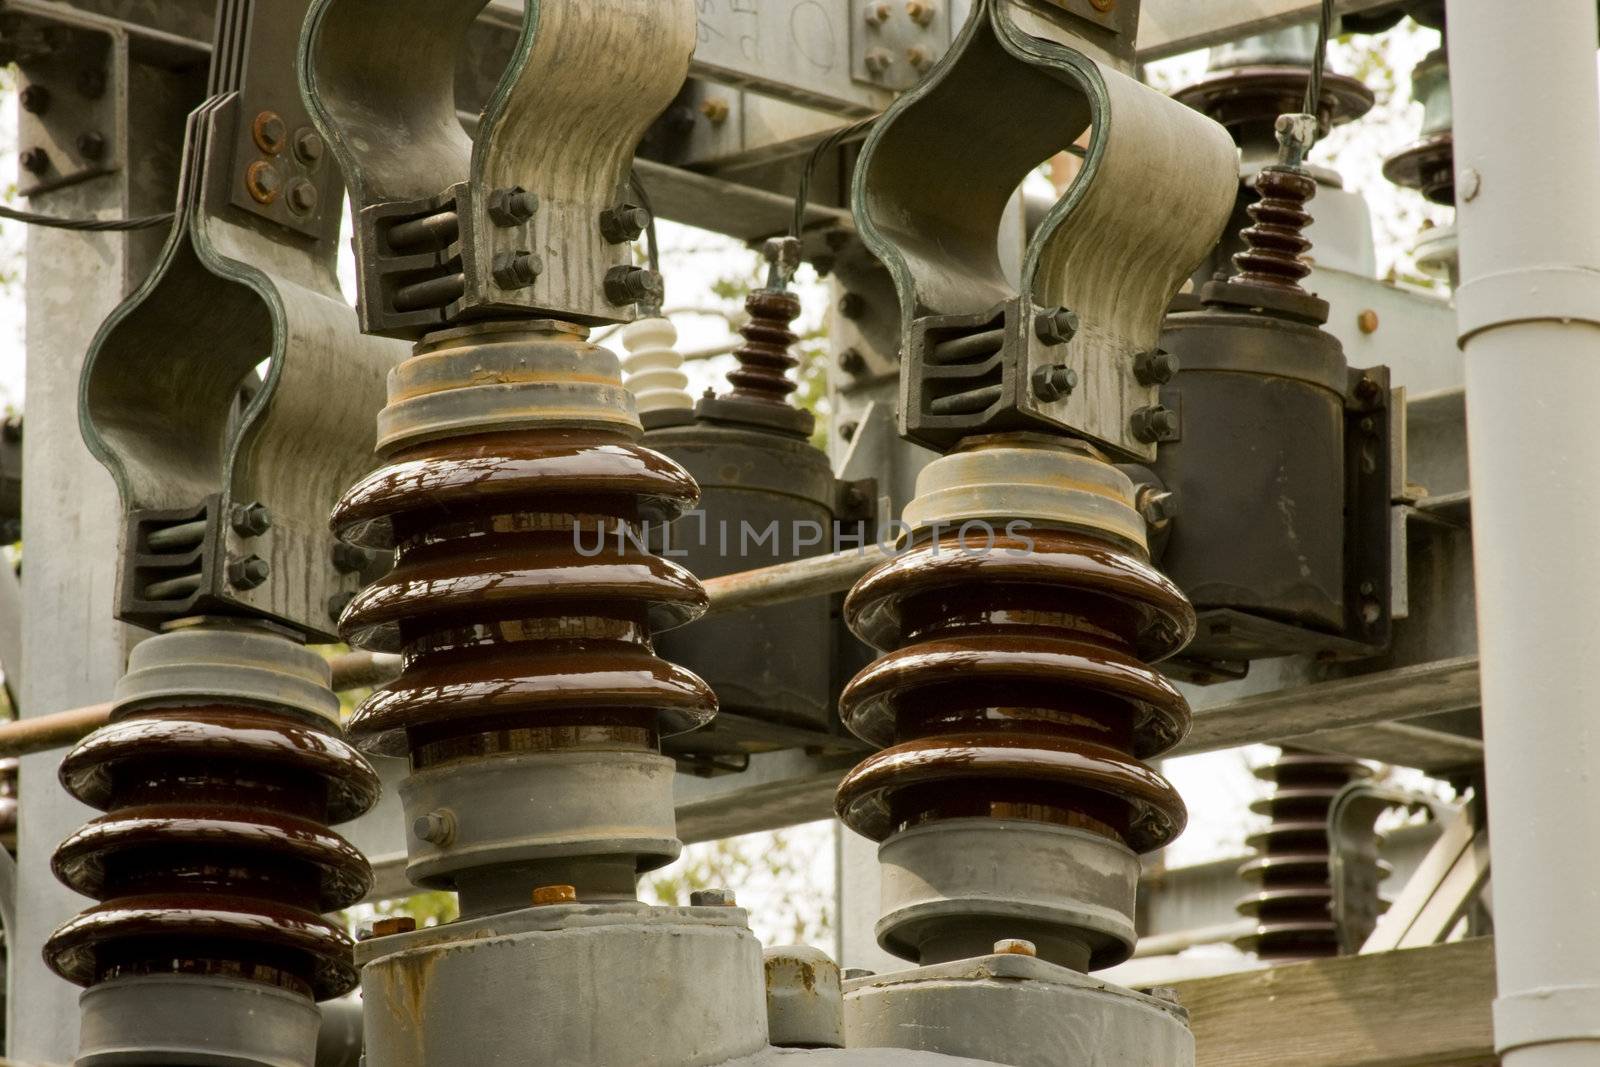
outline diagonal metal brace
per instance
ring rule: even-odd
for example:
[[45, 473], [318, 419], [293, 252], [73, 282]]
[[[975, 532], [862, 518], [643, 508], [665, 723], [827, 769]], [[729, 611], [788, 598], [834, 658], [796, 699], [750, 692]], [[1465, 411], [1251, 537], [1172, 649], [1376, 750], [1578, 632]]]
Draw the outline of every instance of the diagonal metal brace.
[[[404, 346], [360, 335], [336, 277], [338, 208], [281, 221], [238, 204], [240, 126], [251, 127], [259, 85], [244, 76], [247, 70], [270, 71], [287, 63], [304, 3], [225, 5], [219, 16], [219, 40], [237, 49], [237, 61], [212, 78], [214, 94], [190, 117], [174, 227], [150, 278], [100, 326], [81, 378], [80, 421], [85, 440], [118, 484], [126, 516], [117, 617], [151, 628], [172, 619], [207, 612], [267, 618], [319, 639], [333, 639], [338, 608], [361, 585], [360, 565], [328, 532], [325, 518], [342, 489], [370, 466], [373, 414], [382, 406], [386, 371], [405, 355]], [[338, 205], [340, 186], [331, 158], [316, 167], [316, 186], [332, 192], [323, 202]], [[261, 20], [288, 20], [290, 33], [273, 33]], [[290, 85], [284, 111], [299, 103]]]
[[[893, 104], [866, 142], [855, 176], [852, 205], [864, 242], [888, 267], [899, 293], [903, 322], [901, 433], [920, 443], [943, 450], [966, 435], [1034, 427], [1067, 432], [1095, 442], [1118, 458], [1149, 460], [1157, 437], [1136, 414], [1157, 404], [1157, 384], [1140, 381], [1135, 359], [1156, 348], [1162, 316], [1184, 280], [1217, 241], [1232, 208], [1237, 182], [1237, 150], [1220, 126], [1082, 51], [1073, 20], [1048, 18], [1020, 0], [979, 0], [951, 49], [923, 83]], [[1008, 277], [996, 244], [1009, 201], [1032, 170], [1087, 135], [1082, 170], [1029, 240], [1019, 278]]]
[[485, 0], [314, 0], [303, 34], [300, 75], [305, 99], [344, 167], [355, 213], [363, 330], [407, 339], [471, 317], [547, 315], [587, 324], [630, 320], [644, 279], [634, 273], [631, 245], [643, 226], [638, 203], [629, 201], [628, 176], [639, 139], [685, 83], [696, 34], [694, 0], [528, 0], [516, 48], [470, 139], [457, 120], [453, 78], [470, 29]]

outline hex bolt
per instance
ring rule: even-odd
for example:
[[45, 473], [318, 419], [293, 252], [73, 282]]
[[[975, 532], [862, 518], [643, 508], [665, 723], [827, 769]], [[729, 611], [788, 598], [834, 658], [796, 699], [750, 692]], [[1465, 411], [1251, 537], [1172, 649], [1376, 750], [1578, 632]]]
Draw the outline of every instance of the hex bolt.
[[325, 153], [325, 143], [317, 131], [309, 127], [302, 127], [294, 134], [294, 154], [301, 163], [309, 167], [315, 167], [320, 163]]
[[1153, 351], [1138, 354], [1134, 361], [1135, 378], [1141, 385], [1150, 386], [1165, 384], [1172, 380], [1180, 368], [1178, 359], [1164, 350], [1157, 349]]
[[488, 215], [495, 225], [508, 228], [524, 224], [536, 215], [539, 205], [539, 197], [520, 186], [494, 190], [490, 195], [487, 204]]
[[303, 178], [296, 178], [289, 184], [286, 201], [292, 210], [299, 214], [310, 214], [316, 210], [320, 199], [316, 186], [311, 182]]
[[100, 99], [106, 91], [106, 75], [103, 69], [91, 68], [80, 72], [76, 82], [78, 93], [88, 99]]
[[358, 573], [372, 562], [374, 556], [373, 551], [357, 546], [338, 541], [334, 546], [331, 555], [332, 565], [337, 572], [343, 574]]
[[648, 226], [651, 220], [650, 213], [640, 206], [625, 202], [600, 212], [599, 223], [602, 235], [610, 244], [619, 244], [638, 239]]
[[919, 45], [907, 48], [906, 57], [908, 62], [915, 70], [921, 70], [928, 66], [931, 61], [931, 55], [927, 49]]
[[1363, 335], [1370, 335], [1378, 331], [1380, 319], [1376, 310], [1368, 308], [1361, 311], [1357, 318], [1358, 328]]
[[48, 152], [43, 147], [34, 147], [22, 151], [19, 155], [19, 163], [24, 170], [35, 175], [42, 175], [50, 169], [51, 161]]
[[700, 111], [712, 125], [719, 126], [725, 123], [730, 116], [732, 110], [726, 100], [716, 97], [710, 97], [702, 101], [699, 106]]
[[504, 289], [512, 290], [526, 288], [534, 284], [544, 268], [542, 261], [537, 255], [527, 251], [519, 251], [496, 254], [493, 265], [493, 276], [497, 285]]
[[271, 162], [264, 160], [257, 160], [249, 165], [246, 174], [247, 189], [253, 199], [262, 204], [269, 205], [275, 202], [282, 193], [284, 183], [281, 175]]
[[893, 55], [885, 48], [874, 48], [867, 51], [864, 58], [864, 63], [867, 70], [873, 76], [883, 76], [894, 62]]
[[1150, 527], [1161, 528], [1168, 524], [1177, 514], [1177, 500], [1174, 492], [1151, 485], [1140, 486], [1136, 500], [1139, 513]]
[[1033, 942], [1023, 939], [1003, 939], [994, 943], [993, 950], [994, 954], [1013, 954], [1031, 957], [1037, 957], [1037, 948]]
[[533, 890], [532, 897], [533, 906], [545, 906], [574, 903], [578, 900], [575, 886], [562, 884], [539, 886]]
[[76, 140], [76, 146], [79, 153], [85, 160], [97, 161], [103, 158], [106, 148], [105, 138], [97, 131], [87, 131], [80, 134]]
[[1034, 393], [1039, 400], [1048, 403], [1057, 401], [1069, 396], [1079, 383], [1077, 371], [1065, 365], [1057, 364], [1038, 368], [1033, 374], [1031, 380]]
[[875, 28], [881, 26], [890, 16], [890, 5], [886, 2], [870, 2], [863, 8], [863, 16], [868, 25]]
[[18, 101], [23, 110], [31, 114], [42, 116], [48, 112], [53, 99], [51, 91], [47, 86], [40, 84], [32, 84], [21, 89], [18, 94]]
[[861, 374], [866, 368], [866, 360], [858, 348], [851, 347], [843, 350], [838, 357], [838, 364], [841, 370], [853, 376]]
[[1035, 332], [1039, 339], [1050, 345], [1067, 344], [1075, 336], [1081, 325], [1079, 315], [1064, 306], [1052, 309], [1039, 311], [1035, 317]]
[[837, 306], [839, 314], [846, 319], [853, 320], [860, 318], [866, 311], [866, 301], [859, 293], [851, 292], [846, 292], [841, 297]]
[[255, 537], [266, 533], [272, 526], [271, 512], [265, 505], [258, 502], [245, 504], [236, 504], [230, 509], [229, 518], [230, 524], [235, 532], [244, 537]]
[[288, 130], [283, 118], [275, 112], [268, 110], [257, 114], [252, 123], [252, 137], [258, 149], [268, 155], [278, 155], [287, 146]]
[[905, 6], [906, 13], [915, 24], [925, 27], [932, 23], [937, 13], [936, 5], [926, 0], [908, 0]]
[[1374, 405], [1380, 400], [1382, 393], [1382, 388], [1374, 378], [1364, 376], [1357, 382], [1354, 390], [1356, 399], [1365, 405]]
[[371, 936], [376, 937], [384, 937], [413, 932], [418, 928], [417, 920], [411, 916], [394, 916], [375, 921], [371, 929]]
[[1161, 405], [1154, 405], [1141, 408], [1134, 412], [1130, 419], [1130, 428], [1135, 438], [1143, 443], [1153, 443], [1171, 438], [1177, 434], [1179, 424], [1176, 412]]
[[227, 577], [230, 585], [236, 589], [245, 590], [253, 589], [260, 586], [269, 578], [271, 572], [270, 563], [259, 556], [252, 555], [230, 563], [227, 569]]
[[736, 899], [733, 891], [725, 888], [712, 888], [703, 890], [692, 891], [690, 895], [690, 905], [696, 907], [736, 907]]
[[412, 828], [414, 836], [424, 842], [441, 847], [447, 846], [454, 840], [456, 833], [456, 819], [454, 813], [447, 809], [439, 809], [419, 816], [414, 820]]
[[612, 268], [607, 272], [604, 283], [605, 295], [610, 302], [617, 305], [625, 305], [659, 301], [664, 292], [661, 276], [655, 272], [642, 267], [622, 265]]

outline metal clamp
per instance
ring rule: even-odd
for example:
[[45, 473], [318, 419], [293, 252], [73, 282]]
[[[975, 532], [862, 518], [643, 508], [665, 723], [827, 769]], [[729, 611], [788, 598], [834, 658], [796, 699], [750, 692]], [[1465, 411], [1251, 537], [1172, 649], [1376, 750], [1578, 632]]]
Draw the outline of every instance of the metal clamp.
[[[102, 324], [88, 356], [81, 386], [81, 421], [86, 443], [116, 479], [127, 517], [118, 616], [147, 627], [199, 611], [267, 618], [321, 639], [331, 639], [341, 601], [360, 586], [359, 568], [338, 557], [325, 519], [340, 492], [370, 464], [372, 413], [382, 406], [384, 376], [404, 351], [390, 342], [361, 336], [336, 279], [339, 212], [330, 208], [292, 219], [266, 203], [242, 208], [238, 193], [254, 163], [241, 167], [240, 139], [277, 145], [277, 124], [264, 132], [247, 74], [281, 69], [305, 0], [298, 4], [228, 5], [218, 15], [219, 52], [234, 47], [238, 61], [212, 77], [213, 94], [189, 119], [175, 226], [149, 279]], [[338, 204], [339, 183], [331, 158], [310, 168], [321, 203]], [[279, 119], [293, 114], [292, 96], [272, 111]], [[283, 138], [295, 141], [293, 121], [283, 123]]]
[[355, 211], [362, 330], [412, 340], [470, 314], [550, 315], [585, 324], [627, 321], [652, 281], [632, 261], [628, 180], [634, 149], [652, 121], [672, 100], [687, 75], [697, 29], [692, 0], [613, 0], [579, 3], [528, 0], [516, 49], [478, 120], [475, 139], [464, 131], [453, 104], [455, 70], [483, 0], [313, 0], [302, 44], [301, 83], [312, 114], [343, 165]]
[[[853, 206], [862, 239], [890, 270], [900, 297], [904, 343], [901, 432], [918, 442], [940, 449], [969, 434], [1044, 426], [1086, 437], [1123, 459], [1150, 460], [1156, 442], [1133, 426], [1135, 413], [1156, 403], [1157, 387], [1138, 380], [1136, 358], [1156, 348], [1163, 313], [1192, 269], [1215, 244], [1232, 209], [1237, 183], [1236, 149], [1222, 127], [1081, 51], [1078, 20], [1047, 19], [1017, 0], [979, 0], [956, 42], [925, 81], [890, 107], [863, 148], [854, 183]], [[1037, 228], [1014, 281], [997, 253], [997, 237], [1013, 193], [1030, 171], [1088, 133], [1082, 171]], [[970, 165], [975, 151], [985, 156], [982, 168]]]

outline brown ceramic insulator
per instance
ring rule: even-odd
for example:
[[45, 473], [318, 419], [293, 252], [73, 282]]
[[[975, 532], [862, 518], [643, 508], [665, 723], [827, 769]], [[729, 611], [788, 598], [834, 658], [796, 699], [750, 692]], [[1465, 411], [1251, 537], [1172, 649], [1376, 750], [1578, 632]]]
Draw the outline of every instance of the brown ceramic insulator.
[[759, 289], [747, 296], [745, 307], [750, 319], [739, 331], [744, 340], [734, 353], [740, 365], [728, 374], [728, 379], [734, 387], [731, 397], [783, 405], [798, 386], [788, 375], [788, 371], [798, 366], [798, 360], [790, 351], [798, 338], [790, 326], [801, 310], [799, 298], [787, 290]]
[[256, 980], [324, 1000], [348, 993], [358, 982], [350, 937], [324, 915], [359, 902], [370, 888], [371, 873], [363, 854], [328, 827], [368, 811], [379, 795], [380, 784], [371, 766], [326, 723], [279, 710], [220, 704], [137, 710], [88, 737], [68, 754], [59, 769], [63, 785], [78, 800], [107, 812], [66, 839], [54, 854], [52, 868], [64, 885], [102, 902], [60, 927], [45, 944], [46, 961], [63, 978], [85, 986], [120, 977], [159, 973], [201, 974]]
[[1187, 819], [1183, 802], [1169, 782], [1142, 762], [1171, 749], [1186, 734], [1191, 716], [1183, 696], [1150, 664], [1182, 648], [1193, 634], [1195, 614], [1181, 592], [1142, 558], [1105, 540], [1071, 532], [1034, 530], [1029, 544], [1004, 537], [981, 556], [963, 550], [958, 538], [921, 546], [884, 565], [857, 584], [846, 602], [847, 619], [859, 637], [890, 653], [858, 674], [843, 693], [840, 714], [855, 734], [884, 749], [857, 766], [842, 782], [835, 803], [841, 818], [854, 830], [879, 842], [902, 829], [934, 820], [973, 817], [1032, 820], [1085, 829], [1122, 842], [1139, 853], [1159, 848], [1178, 835]]
[[687, 570], [646, 550], [639, 532], [642, 523], [671, 520], [696, 501], [696, 483], [679, 465], [616, 431], [542, 429], [479, 434], [417, 445], [398, 452], [346, 494], [334, 511], [334, 529], [348, 541], [397, 550], [393, 571], [357, 596], [344, 613], [340, 630], [353, 645], [403, 653], [402, 675], [365, 701], [348, 725], [353, 736], [370, 751], [409, 756], [419, 767], [499, 752], [538, 750], [601, 741], [655, 748], [659, 736], [695, 728], [716, 714], [715, 696], [697, 677], [658, 658], [651, 647], [652, 632], [694, 619], [708, 603], [703, 588]]
[[17, 819], [18, 762], [15, 758], [0, 759], [0, 846], [13, 854], [16, 849]]
[[1254, 184], [1261, 198], [1247, 209], [1254, 224], [1240, 232], [1247, 247], [1232, 258], [1239, 272], [1232, 280], [1235, 284], [1260, 286], [1300, 293], [1304, 292], [1299, 283], [1313, 269], [1303, 257], [1313, 246], [1304, 231], [1313, 219], [1305, 207], [1317, 192], [1316, 180], [1302, 170], [1284, 167], [1267, 167], [1260, 172]]
[[1333, 916], [1328, 815], [1334, 798], [1348, 783], [1371, 774], [1367, 766], [1351, 758], [1285, 749], [1278, 760], [1257, 770], [1257, 775], [1274, 783], [1273, 793], [1252, 803], [1251, 811], [1271, 817], [1270, 826], [1247, 839], [1258, 855], [1240, 868], [1240, 876], [1252, 890], [1237, 903], [1238, 912], [1256, 921], [1256, 929], [1238, 942], [1239, 947], [1256, 952], [1262, 959], [1279, 961], [1331, 957], [1339, 954], [1339, 932]]
[[[1279, 115], [1303, 111], [1310, 74], [1308, 66], [1261, 65], [1236, 68], [1219, 72], [1173, 93], [1174, 99], [1205, 114], [1234, 132], [1237, 139], [1240, 129], [1259, 128], [1269, 134]], [[1341, 125], [1364, 116], [1375, 105], [1375, 93], [1358, 79], [1325, 70], [1318, 110], [1320, 136], [1325, 136], [1333, 126]]]
[[1383, 170], [1386, 179], [1399, 186], [1419, 191], [1431, 202], [1446, 206], [1455, 204], [1453, 131], [1447, 131], [1430, 134], [1406, 146], [1386, 159]]

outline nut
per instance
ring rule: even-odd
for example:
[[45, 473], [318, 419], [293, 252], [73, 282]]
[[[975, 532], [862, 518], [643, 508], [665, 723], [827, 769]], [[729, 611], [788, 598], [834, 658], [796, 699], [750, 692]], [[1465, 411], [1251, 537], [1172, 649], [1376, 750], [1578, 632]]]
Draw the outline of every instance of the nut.
[[253, 199], [262, 204], [269, 205], [276, 201], [282, 192], [284, 183], [281, 175], [271, 162], [264, 160], [259, 160], [252, 163], [247, 169], [246, 178], [247, 188]]
[[859, 318], [866, 311], [866, 301], [859, 293], [851, 292], [846, 292], [841, 297], [838, 304], [838, 312], [843, 318], [853, 320]]
[[377, 920], [370, 929], [373, 937], [384, 937], [413, 932], [417, 929], [417, 920], [410, 916], [395, 916]]
[[1032, 957], [1037, 957], [1037, 948], [1033, 942], [1022, 939], [1003, 939], [994, 943], [993, 950], [994, 954], [1014, 954]]
[[869, 49], [864, 58], [864, 63], [868, 72], [876, 77], [884, 74], [894, 62], [893, 56], [888, 50], [881, 48]]
[[638, 239], [644, 232], [651, 221], [650, 212], [637, 205], [625, 202], [603, 210], [599, 217], [599, 225], [603, 237], [611, 244], [619, 244]]
[[559, 884], [538, 887], [533, 890], [532, 897], [533, 906], [548, 906], [553, 905], [575, 903], [578, 899], [575, 887], [567, 884]]
[[1070, 342], [1080, 328], [1080, 319], [1076, 313], [1065, 307], [1060, 307], [1053, 309], [1040, 311], [1035, 318], [1035, 331], [1039, 339], [1050, 345], [1064, 344]]
[[296, 178], [289, 184], [286, 201], [292, 210], [299, 214], [310, 214], [316, 210], [320, 198], [316, 186], [311, 182], [303, 178]]
[[872, 2], [865, 5], [863, 11], [864, 19], [869, 26], [879, 27], [887, 20], [890, 14], [890, 5], [886, 2]]
[[1142, 485], [1137, 494], [1137, 509], [1148, 525], [1155, 528], [1165, 527], [1177, 513], [1177, 500], [1174, 492], [1152, 485]]
[[1176, 357], [1159, 348], [1153, 351], [1141, 353], [1135, 357], [1134, 366], [1135, 379], [1142, 385], [1149, 386], [1169, 383], [1179, 370], [1179, 362]]
[[285, 122], [277, 113], [270, 111], [263, 111], [256, 116], [252, 123], [252, 137], [258, 149], [268, 155], [276, 155], [282, 152], [287, 143], [288, 132]]
[[456, 820], [453, 812], [446, 809], [439, 809], [419, 816], [414, 820], [412, 828], [413, 835], [423, 842], [442, 847], [449, 845], [454, 839], [456, 832]]
[[272, 518], [270, 510], [264, 504], [257, 503], [235, 504], [231, 509], [229, 518], [230, 524], [236, 533], [245, 537], [261, 536], [271, 528]]
[[1039, 400], [1047, 403], [1054, 402], [1069, 396], [1078, 384], [1079, 378], [1075, 370], [1063, 364], [1057, 364], [1039, 368], [1033, 374], [1031, 379], [1034, 393]]
[[87, 131], [78, 136], [76, 140], [76, 146], [80, 155], [85, 159], [91, 161], [97, 161], [104, 157], [106, 146], [105, 138], [99, 132]]
[[325, 144], [319, 133], [310, 127], [303, 127], [294, 134], [294, 153], [301, 163], [309, 167], [314, 167], [319, 164], [325, 152]]
[[493, 276], [497, 285], [504, 289], [512, 290], [526, 288], [534, 284], [543, 270], [542, 259], [527, 250], [497, 254], [493, 264]]
[[659, 301], [664, 292], [661, 276], [655, 272], [641, 267], [623, 265], [611, 268], [606, 275], [604, 285], [605, 295], [610, 302], [617, 305], [624, 305]]
[[239, 590], [248, 590], [261, 586], [270, 576], [271, 571], [270, 564], [264, 559], [255, 554], [230, 563], [227, 569], [227, 576], [230, 585]]
[[32, 84], [21, 89], [18, 94], [18, 102], [22, 109], [30, 114], [43, 115], [48, 111], [53, 99], [51, 92], [47, 86], [39, 84]]
[[19, 163], [23, 169], [34, 175], [41, 175], [50, 169], [51, 161], [48, 153], [43, 147], [34, 147], [22, 151], [19, 155]]
[[692, 891], [690, 895], [690, 905], [694, 907], [736, 907], [736, 899], [733, 891], [722, 888]]
[[925, 0], [908, 0], [905, 6], [906, 13], [918, 26], [928, 26], [933, 20], [937, 13], [937, 7], [932, 3]]
[[919, 45], [908, 48], [906, 54], [907, 62], [915, 69], [920, 70], [926, 67], [931, 61], [931, 55], [926, 48]]
[[853, 375], [858, 375], [866, 369], [866, 359], [857, 348], [851, 347], [843, 350], [838, 357], [838, 366], [846, 373]]
[[1161, 405], [1154, 405], [1141, 408], [1134, 412], [1130, 419], [1130, 429], [1136, 439], [1145, 443], [1153, 443], [1174, 438], [1178, 432], [1179, 424], [1176, 412]]
[[358, 546], [337, 542], [332, 549], [331, 558], [334, 569], [339, 573], [344, 574], [356, 573], [367, 567], [375, 557], [371, 550]]
[[539, 204], [539, 197], [520, 186], [491, 191], [487, 204], [487, 210], [491, 220], [495, 225], [507, 228], [520, 225], [532, 219], [537, 212]]

